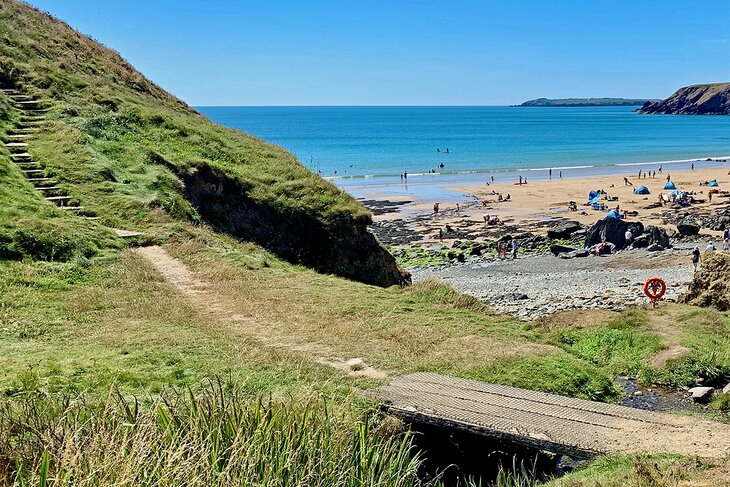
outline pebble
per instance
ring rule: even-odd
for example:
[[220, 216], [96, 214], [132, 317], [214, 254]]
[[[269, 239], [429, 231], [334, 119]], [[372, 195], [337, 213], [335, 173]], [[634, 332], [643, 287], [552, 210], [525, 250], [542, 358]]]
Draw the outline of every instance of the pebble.
[[[632, 250], [630, 260], [626, 260], [624, 254], [578, 259], [558, 259], [551, 255], [529, 255], [514, 261], [501, 261], [469, 263], [434, 269], [411, 270], [415, 281], [434, 277], [446, 282], [459, 291], [479, 298], [492, 308], [525, 320], [532, 320], [568, 309], [603, 309], [620, 311], [629, 307], [647, 305], [648, 301], [642, 290], [644, 280], [654, 275], [660, 275], [669, 286], [662, 301], [675, 301], [691, 281], [693, 273], [690, 265], [656, 268], [646, 256], [650, 254], [642, 250]], [[527, 295], [528, 299], [514, 299]]]

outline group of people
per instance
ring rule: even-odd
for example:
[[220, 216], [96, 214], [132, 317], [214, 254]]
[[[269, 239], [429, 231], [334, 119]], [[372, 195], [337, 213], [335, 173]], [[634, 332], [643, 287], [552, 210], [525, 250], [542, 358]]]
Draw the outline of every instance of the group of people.
[[[692, 262], [694, 267], [694, 271], [697, 271], [702, 259], [700, 250], [699, 246], [695, 246], [692, 252]], [[723, 242], [722, 246], [724, 252], [730, 252], [730, 229], [725, 229], [723, 233]], [[705, 248], [705, 254], [714, 252], [718, 249], [711, 240]]]
[[512, 239], [509, 243], [505, 240], [501, 240], [497, 242], [497, 247], [496, 247], [498, 258], [503, 259], [508, 259], [511, 255], [512, 260], [517, 259], [518, 250], [519, 246], [516, 240]]

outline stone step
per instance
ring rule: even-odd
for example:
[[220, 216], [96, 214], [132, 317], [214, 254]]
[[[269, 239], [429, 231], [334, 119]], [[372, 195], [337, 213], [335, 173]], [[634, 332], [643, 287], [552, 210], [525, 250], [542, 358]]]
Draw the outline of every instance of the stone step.
[[34, 189], [38, 191], [52, 191], [59, 190], [62, 188], [58, 186], [36, 186]]
[[4, 144], [4, 146], [9, 148], [18, 147], [27, 147], [28, 145], [27, 143], [23, 142], [8, 142]]
[[27, 169], [22, 171], [26, 174], [38, 174], [43, 173], [46, 171], [43, 169]]
[[24, 100], [32, 98], [28, 95], [17, 93], [13, 93], [15, 92], [7, 94], [8, 98], [9, 97], [16, 100]]
[[18, 101], [15, 101], [16, 104], [23, 105], [33, 105], [42, 103], [42, 101], [40, 100], [22, 100]]
[[54, 184], [55, 182], [54, 178], [46, 177], [41, 177], [39, 178], [28, 178], [27, 180], [32, 183], [42, 183], [40, 182]]
[[100, 217], [94, 216], [90, 216], [80, 215], [80, 217], [89, 220], [98, 220], [99, 218]]
[[31, 134], [39, 132], [39, 128], [37, 127], [26, 127], [24, 128], [16, 128], [8, 130], [8, 135], [12, 135]]
[[145, 234], [141, 232], [117, 229], [113, 229], [117, 236], [122, 237], [132, 237], [141, 236]]
[[71, 200], [71, 196], [63, 195], [65, 196], [53, 196], [45, 197], [45, 200], [50, 201], [59, 202]]
[[60, 206], [57, 208], [64, 210], [74, 211], [78, 211], [84, 209], [84, 207], [80, 206]]
[[11, 153], [10, 156], [12, 158], [29, 158], [32, 156], [27, 152], [23, 152], [21, 153]]
[[24, 162], [15, 162], [15, 164], [22, 167], [27, 166], [31, 166], [33, 165], [38, 166], [41, 164], [35, 161], [26, 161]]
[[9, 134], [5, 136], [9, 139], [18, 140], [31, 138], [33, 136], [30, 134]]

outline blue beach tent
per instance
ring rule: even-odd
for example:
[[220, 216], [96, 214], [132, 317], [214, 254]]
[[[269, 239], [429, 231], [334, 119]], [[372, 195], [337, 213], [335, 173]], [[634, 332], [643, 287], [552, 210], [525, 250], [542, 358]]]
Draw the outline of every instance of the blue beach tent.
[[650, 194], [650, 193], [649, 189], [645, 186], [639, 186], [633, 190], [634, 195], [635, 194], [639, 194], [643, 195]]
[[589, 194], [588, 199], [588, 203], [591, 205], [599, 203], [600, 199], [600, 193], [596, 191], [591, 191]]
[[709, 180], [708, 186], [713, 187], [719, 187], [719, 183], [714, 179], [710, 181]]
[[614, 210], [612, 210], [608, 212], [605, 218], [606, 219], [611, 219], [611, 218], [615, 219], [620, 220], [621, 218], [620, 214]]
[[676, 185], [672, 181], [668, 181], [665, 185], [663, 189], [666, 190], [674, 190], [676, 189]]

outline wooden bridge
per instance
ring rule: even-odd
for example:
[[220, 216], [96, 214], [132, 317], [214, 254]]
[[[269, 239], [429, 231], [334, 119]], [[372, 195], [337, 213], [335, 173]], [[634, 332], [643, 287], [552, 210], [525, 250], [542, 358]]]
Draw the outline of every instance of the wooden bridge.
[[563, 397], [551, 394], [427, 373], [417, 373], [400, 377], [376, 391], [376, 397], [384, 401], [384, 410], [409, 422], [433, 425], [481, 434], [487, 437], [508, 441], [534, 448], [585, 458], [600, 454], [643, 453], [670, 453], [720, 458], [730, 454], [730, 425], [703, 420], [696, 417], [652, 412], [621, 406]]

